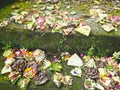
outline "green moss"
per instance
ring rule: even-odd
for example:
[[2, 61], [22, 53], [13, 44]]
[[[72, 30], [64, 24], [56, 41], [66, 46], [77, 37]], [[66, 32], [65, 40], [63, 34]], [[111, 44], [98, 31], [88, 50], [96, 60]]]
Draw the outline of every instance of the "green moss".
[[110, 13], [114, 15], [120, 16], [120, 9], [118, 10], [114, 10]]
[[9, 18], [10, 15], [13, 10], [12, 7], [14, 5], [19, 5], [20, 9], [21, 10], [30, 9], [31, 8], [31, 4], [24, 1], [25, 2], [16, 2], [10, 5], [9, 5], [4, 8], [0, 9], [0, 22], [1, 22], [5, 19]]
[[0, 75], [0, 82], [3, 82], [4, 80], [4, 82], [9, 80], [8, 76], [4, 75]]
[[2, 19], [3, 20], [9, 16], [12, 10], [11, 6], [9, 6], [5, 7], [5, 8], [0, 10], [0, 20], [2, 23]]
[[94, 5], [92, 4], [94, 3], [86, 2], [85, 3], [79, 4], [76, 6], [76, 9], [81, 11], [86, 14], [89, 14], [89, 7]]
[[[84, 87], [83, 83], [84, 79], [85, 78], [81, 77], [83, 78], [73, 77], [73, 85], [72, 86], [68, 86], [62, 85], [63, 86], [59, 88], [53, 83], [52, 79], [51, 79], [54, 73], [55, 72], [52, 72], [48, 70], [47, 69], [48, 75], [50, 78], [51, 76], [50, 81], [43, 85], [39, 86], [34, 85], [34, 80], [31, 82], [27, 89], [28, 90], [40, 90], [38, 89], [45, 90], [54, 90], [52, 89], [57, 90], [75, 90], [73, 89], [78, 90], [85, 90]], [[17, 87], [17, 85], [12, 85], [10, 82], [10, 81], [6, 75], [0, 75], [0, 84], [1, 90], [19, 90]], [[68, 63], [63, 62], [62, 65], [64, 70], [61, 72], [65, 75], [71, 75], [70, 72], [73, 68], [73, 67], [68, 66], [67, 68], [66, 65]], [[3, 61], [0, 61], [1, 62], [0, 65], [1, 65], [0, 67], [1, 69], [4, 65]], [[3, 60], [2, 56], [1, 56], [0, 60]], [[0, 54], [1, 55], [3, 54]]]
[[[98, 56], [108, 56], [112, 55], [113, 52], [116, 51], [120, 50], [120, 37], [120, 33], [116, 32], [112, 32], [108, 33], [101, 29], [99, 25], [99, 28], [98, 25], [89, 21], [88, 25], [91, 24], [92, 30], [92, 31], [89, 37], [87, 37], [81, 34], [77, 33], [75, 35], [65, 36], [60, 35], [62, 34], [56, 33], [48, 33], [34, 32], [26, 30], [23, 29], [22, 25], [20, 25], [16, 27], [16, 24], [13, 23], [6, 27], [2, 28], [0, 28], [0, 46], [1, 52], [3, 47], [9, 42], [11, 42], [11, 46], [14, 48], [18, 48], [23, 47], [30, 49], [28, 50], [33, 50], [39, 48], [51, 53], [53, 52], [56, 54], [59, 52], [66, 51], [74, 53], [75, 52], [79, 54], [79, 53], [83, 53], [93, 56], [91, 55]], [[44, 85], [42, 86], [36, 86], [32, 84], [35, 82], [30, 83], [28, 90], [33, 90], [33, 89], [37, 90], [41, 89], [42, 90], [54, 90], [52, 89], [59, 90], [85, 90], [83, 84], [84, 78], [72, 77], [74, 78], [72, 86], [62, 86], [61, 88], [57, 88], [52, 81], [50, 81]], [[12, 10], [11, 7], [13, 5], [20, 5], [20, 10], [27, 9], [25, 10], [32, 8], [32, 4], [24, 2], [18, 2], [4, 8], [0, 10], [0, 21], [2, 21], [4, 19], [9, 17]], [[8, 82], [4, 83], [2, 82], [8, 81], [8, 78], [4, 75], [0, 75], [0, 87], [2, 87], [1, 90], [17, 90], [19, 89], [15, 86], [17, 85], [12, 85], [9, 83]], [[75, 5], [73, 4], [69, 6], [74, 7], [74, 6], [76, 7], [69, 10], [74, 10], [81, 11], [84, 13], [88, 14], [89, 12], [89, 6], [93, 6], [95, 4], [91, 3], [87, 2], [88, 3], [77, 4]], [[66, 63], [64, 64], [62, 64], [64, 69], [63, 73], [67, 75], [71, 75], [70, 72], [73, 67], [66, 67]], [[2, 52], [0, 54], [0, 72], [4, 64], [2, 57]], [[113, 11], [112, 14], [115, 14], [120, 15], [119, 9], [115, 11]], [[64, 6], [63, 8], [64, 4], [62, 4], [60, 5], [62, 10], [66, 10], [66, 8]], [[53, 75], [53, 72], [49, 72], [48, 70], [49, 74], [49, 75]], [[41, 6], [42, 5], [38, 5], [37, 8], [40, 8]], [[108, 6], [112, 5], [110, 4], [112, 3], [108, 3]], [[93, 27], [94, 25], [95, 27], [95, 28]]]

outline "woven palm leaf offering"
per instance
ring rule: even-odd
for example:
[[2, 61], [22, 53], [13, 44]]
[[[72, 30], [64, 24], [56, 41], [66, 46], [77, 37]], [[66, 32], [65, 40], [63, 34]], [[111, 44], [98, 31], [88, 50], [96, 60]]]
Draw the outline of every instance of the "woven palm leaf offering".
[[1, 72], [1, 74], [7, 74], [12, 84], [16, 84], [17, 82], [17, 84], [20, 88], [21, 89], [26, 89], [30, 81], [33, 80], [35, 81], [35, 85], [39, 85], [44, 84], [49, 80], [47, 74], [45, 70], [40, 70], [41, 67], [43, 62], [44, 62], [45, 58], [45, 54], [43, 50], [38, 49], [34, 51], [29, 51], [26, 49], [22, 48], [22, 49], [15, 50], [9, 49], [11, 50], [6, 50], [3, 54], [3, 55], [5, 58], [5, 65]]
[[[119, 77], [118, 73], [120, 70], [119, 64], [120, 66], [120, 64], [116, 62], [115, 58], [114, 60], [114, 55], [113, 57], [109, 57], [95, 58], [91, 58], [85, 62], [85, 67], [84, 71], [86, 80], [85, 80], [84, 84], [86, 89], [88, 89], [92, 90], [96, 88], [102, 90], [113, 90], [113, 87], [115, 90], [119, 90], [120, 88], [119, 89], [120, 81], [120, 75]], [[92, 83], [93, 81], [93, 85]]]
[[[75, 78], [82, 79], [84, 80], [83, 84], [86, 89], [89, 90], [93, 90], [97, 89], [102, 90], [120, 90], [120, 65], [119, 60], [120, 54], [119, 52], [115, 52], [112, 57], [93, 57], [85, 55], [79, 56], [77, 53], [71, 54], [68, 52], [62, 52], [58, 57], [56, 56], [53, 57], [53, 59], [49, 60], [48, 61], [44, 51], [39, 49], [37, 49], [33, 51], [28, 51], [27, 49], [23, 48], [21, 49], [16, 49], [18, 50], [13, 49], [9, 49], [4, 51], [3, 55], [5, 58], [5, 65], [2, 70], [1, 73], [2, 74], [7, 74], [12, 84], [17, 84], [20, 89], [26, 89], [28, 86], [30, 82], [34, 82], [30, 84], [32, 84], [36, 85], [36, 86], [45, 84], [46, 83], [49, 81], [51, 81], [59, 88], [66, 86], [71, 86], [74, 84], [74, 80]], [[66, 71], [66, 68], [71, 69], [68, 71]], [[78, 81], [81, 82], [80, 80]]]
[[[1, 22], [0, 23], [0, 28], [5, 27], [9, 25], [12, 25], [13, 23], [17, 25], [21, 25], [21, 27], [27, 30], [36, 31], [43, 32], [41, 33], [47, 32], [55, 33], [54, 32], [60, 33], [64, 35], [71, 35], [76, 33], [76, 31], [84, 35], [89, 36], [91, 30], [90, 26], [86, 25], [85, 23], [82, 19], [82, 22], [81, 21], [82, 18], [80, 16], [76, 15], [80, 13], [75, 10], [70, 11], [68, 10], [64, 10], [60, 9], [63, 8], [61, 0], [32, 0], [34, 1], [43, 4], [31, 4], [31, 6], [32, 8], [28, 10], [24, 9], [24, 10], [17, 6], [12, 6], [12, 10], [13, 9], [9, 18], [6, 19]], [[81, 22], [82, 23], [84, 23], [84, 25], [82, 24], [81, 26]], [[72, 7], [70, 6], [68, 5], [68, 7]]]

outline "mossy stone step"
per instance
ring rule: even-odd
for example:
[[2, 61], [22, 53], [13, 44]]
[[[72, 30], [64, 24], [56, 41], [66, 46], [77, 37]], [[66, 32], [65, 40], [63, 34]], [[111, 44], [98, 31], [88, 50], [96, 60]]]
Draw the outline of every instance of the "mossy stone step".
[[[3, 46], [3, 43], [6, 44], [10, 41], [13, 47], [18, 46], [24, 47], [30, 49], [34, 49], [38, 48], [42, 49], [46, 51], [52, 52], [65, 51], [81, 53], [86, 53], [91, 48], [93, 48], [93, 54], [100, 56], [110, 55], [115, 51], [119, 51], [120, 49], [120, 35], [118, 31], [118, 33], [114, 31], [108, 33], [103, 30], [98, 24], [94, 24], [94, 26], [92, 27], [92, 31], [90, 35], [91, 36], [85, 36], [79, 33], [77, 33], [73, 35], [64, 36], [61, 34], [60, 33], [40, 32], [25, 30], [21, 29], [23, 28], [16, 27], [12, 28], [8, 28], [9, 26], [8, 27], [0, 28], [0, 45]], [[92, 24], [94, 23], [89, 23]]]

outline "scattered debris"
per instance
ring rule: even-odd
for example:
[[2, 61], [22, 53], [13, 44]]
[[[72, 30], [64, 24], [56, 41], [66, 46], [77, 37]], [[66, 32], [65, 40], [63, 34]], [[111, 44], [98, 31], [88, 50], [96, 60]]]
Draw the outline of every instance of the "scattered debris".
[[79, 57], [76, 53], [72, 55], [69, 59], [67, 65], [75, 66], [80, 67], [84, 64], [83, 63], [80, 57]]
[[[12, 84], [16, 84], [16, 82], [21, 89], [26, 89], [30, 81], [33, 80], [35, 83], [35, 85], [42, 85], [46, 83], [50, 80], [51, 75], [49, 76], [48, 72], [52, 72], [53, 75], [51, 79], [52, 79], [55, 84], [58, 88], [61, 87], [62, 83], [64, 85], [70, 85], [74, 84], [73, 81], [73, 76], [81, 78], [84, 77], [85, 79], [84, 84], [85, 88], [89, 90], [93, 90], [96, 88], [102, 90], [110, 89], [114, 89], [119, 90], [120, 88], [120, 62], [119, 64], [120, 57], [120, 53], [118, 52], [113, 53], [113, 57], [104, 57], [100, 58], [96, 57], [92, 57], [80, 54], [80, 58], [76, 53], [72, 55], [67, 52], [61, 53], [59, 59], [56, 57], [57, 60], [52, 61], [46, 60], [46, 57], [45, 52], [39, 49], [37, 49], [33, 51], [28, 51], [27, 49], [23, 48], [22, 49], [14, 50], [16, 49], [11, 49], [5, 50], [4, 54], [3, 55], [5, 58], [5, 65], [1, 71], [1, 74], [7, 74]], [[72, 76], [61, 74], [64, 73], [65, 73], [64, 67], [61, 65], [66, 62], [67, 61], [66, 67], [71, 67], [72, 65], [73, 69], [69, 72], [70, 74], [71, 72]], [[40, 63], [39, 60], [36, 60], [36, 56], [40, 58]], [[42, 56], [42, 60], [41, 58]]]
[[63, 81], [63, 77], [62, 73], [58, 73], [56, 72], [53, 76], [53, 81], [55, 84], [56, 85], [58, 86], [56, 87], [60, 87], [61, 86]]
[[46, 74], [45, 70], [39, 70], [41, 71], [37, 71], [35, 77], [35, 85], [41, 85], [46, 83], [49, 79], [47, 73]]
[[82, 72], [81, 68], [76, 68], [78, 67], [74, 68], [71, 72], [72, 75], [75, 76], [81, 77], [82, 73]]
[[118, 31], [118, 30], [120, 27], [120, 17], [118, 16], [106, 14], [107, 13], [103, 10], [96, 8], [98, 9], [90, 9], [90, 14], [92, 17], [90, 18], [99, 18], [95, 21], [98, 22], [103, 25], [100, 26], [107, 32], [109, 32], [113, 30]]
[[[7, 74], [12, 84], [17, 84], [20, 88], [21, 89], [26, 89], [31, 80], [34, 80], [35, 85], [42, 85], [46, 83], [50, 80], [49, 77], [50, 77], [47, 71], [48, 70], [49, 72], [53, 72], [53, 77], [51, 78], [55, 84], [58, 88], [63, 84], [64, 85], [70, 85], [74, 84], [73, 81], [73, 77], [71, 76], [62, 74], [64, 72], [64, 68], [61, 64], [67, 61], [67, 63], [66, 67], [74, 67], [71, 71], [70, 73], [74, 76], [81, 78], [81, 77], [85, 77], [84, 85], [86, 89], [90, 90], [94, 90], [96, 88], [101, 90], [105, 90], [107, 89], [111, 90], [115, 89], [116, 90], [120, 90], [120, 52], [115, 52], [112, 57], [103, 57], [98, 59], [88, 56], [82, 54], [81, 53], [80, 58], [76, 53], [72, 55], [68, 52], [65, 52], [61, 54], [59, 59], [52, 61], [46, 59], [46, 56], [44, 51], [39, 49], [37, 49], [33, 51], [28, 51], [28, 50], [24, 48], [16, 50], [12, 49], [5, 50], [3, 54], [5, 61], [4, 60], [5, 65], [1, 71], [1, 74]], [[91, 31], [91, 27], [85, 24], [83, 19], [81, 22], [81, 17], [76, 17], [77, 13], [76, 11], [64, 11], [60, 10], [61, 6], [60, 0], [32, 0], [38, 4], [41, 3], [44, 5], [42, 7], [38, 9], [38, 5], [34, 5], [31, 11], [20, 11], [20, 9], [19, 5], [13, 6], [12, 5], [13, 12], [11, 12], [11, 18], [7, 19], [0, 23], [0, 27], [4, 27], [8, 25], [13, 22], [19, 24], [23, 24], [24, 28], [28, 30], [36, 31], [37, 30], [43, 32], [53, 32], [51, 33], [57, 32], [61, 33], [64, 35], [69, 35], [74, 34], [78, 32], [84, 35], [89, 36]], [[99, 23], [100, 23], [102, 28], [107, 32], [109, 32], [113, 30], [117, 31], [120, 27], [120, 17], [118, 16], [106, 14], [107, 13], [103, 10], [96, 7], [90, 9], [90, 13], [92, 19], [93, 18]], [[66, 6], [66, 8], [70, 9], [69, 2], [65, 2]], [[96, 4], [99, 4], [101, 2], [95, 1]], [[81, 0], [79, 2], [83, 2], [86, 0]], [[72, 0], [74, 1], [72, 2], [77, 2], [77, 1]], [[117, 0], [115, 1], [118, 2]]]

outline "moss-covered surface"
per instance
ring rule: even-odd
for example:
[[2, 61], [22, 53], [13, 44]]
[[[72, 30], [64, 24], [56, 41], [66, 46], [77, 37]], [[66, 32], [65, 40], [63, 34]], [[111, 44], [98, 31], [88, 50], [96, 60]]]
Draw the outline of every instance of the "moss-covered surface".
[[0, 40], [1, 48], [3, 47], [1, 46], [7, 45], [8, 42], [10, 42], [12, 47], [25, 47], [31, 50], [33, 50], [37, 48], [44, 49], [42, 50], [53, 52], [63, 51], [67, 51], [81, 53], [85, 53], [87, 52], [89, 48], [93, 47], [94, 49], [95, 55], [101, 56], [102, 55], [109, 55], [113, 53], [115, 51], [119, 51], [120, 49], [119, 44], [120, 46], [120, 41], [119, 43], [120, 37], [116, 36], [112, 36], [98, 35], [92, 35], [92, 34], [88, 37], [78, 33], [74, 34], [76, 35], [62, 36], [61, 34], [57, 33], [49, 33], [33, 32], [26, 30], [8, 30], [6, 29], [1, 32], [0, 33]]
[[[17, 48], [24, 47], [29, 49], [32, 50], [39, 48], [45, 50], [47, 54], [47, 52], [55, 53], [56, 54], [63, 51], [68, 51], [73, 53], [76, 52], [79, 54], [81, 53], [85, 53], [90, 55], [105, 56], [110, 56], [115, 51], [119, 51], [120, 49], [120, 39], [119, 37], [111, 36], [91, 35], [88, 37], [78, 33], [74, 35], [66, 36], [62, 36], [61, 34], [57, 33], [52, 33], [54, 34], [48, 33], [33, 32], [26, 30], [18, 30], [10, 29], [12, 30], [7, 30], [7, 28], [3, 28], [5, 29], [1, 32], [0, 33], [0, 41], [1, 51], [3, 51], [1, 47], [5, 47], [5, 45], [10, 44], [12, 47]], [[76, 77], [74, 77], [73, 85], [71, 86], [62, 86], [61, 88], [57, 88], [52, 81], [50, 81], [44, 85], [40, 86], [35, 86], [35, 85], [31, 83], [28, 88], [27, 90], [85, 90], [83, 85], [83, 81], [84, 79]], [[16, 85], [12, 85], [8, 79], [5, 75], [0, 75], [0, 84], [1, 90], [18, 90], [18, 88]], [[63, 73], [66, 74], [70, 75], [70, 70], [74, 67], [66, 67], [66, 64], [63, 64], [63, 69], [64, 69]], [[2, 52], [1, 52], [0, 65], [0, 71], [4, 65], [3, 62], [2, 56]], [[49, 73], [50, 75], [52, 74], [50, 73]]]
[[[109, 11], [108, 13], [120, 16], [120, 11], [119, 13], [120, 9], [120, 8], [116, 7], [110, 2], [105, 1], [107, 0], [103, 1], [99, 2], [100, 3], [95, 3], [94, 0], [90, 2], [78, 3], [79, 2], [74, 3], [76, 4], [70, 3], [71, 8], [69, 9], [66, 8], [63, 3], [62, 3], [57, 6], [61, 6], [61, 9], [64, 10], [73, 10], [73, 9], [84, 13], [85, 14], [89, 14], [89, 9], [93, 7], [95, 5], [100, 5], [98, 6], [103, 5], [109, 8], [109, 7], [113, 7], [111, 6], [115, 7], [115, 9], [111, 9], [110, 13]], [[35, 3], [26, 2], [28, 1], [26, 0], [17, 0], [20, 2], [16, 2], [12, 1], [15, 3], [12, 3], [3, 8], [0, 9], [0, 22], [5, 19], [8, 18], [13, 10], [12, 7], [14, 5], [18, 5], [21, 11], [24, 10], [30, 10]], [[72, 2], [69, 0], [68, 0], [68, 2]], [[37, 5], [42, 6], [40, 4]], [[2, 3], [5, 4], [7, 3]]]
[[10, 17], [12, 11], [13, 11], [12, 7], [13, 5], [18, 6], [19, 6], [20, 10], [27, 10], [33, 8], [31, 6], [32, 4], [28, 2], [24, 2], [26, 1], [22, 2], [15, 2], [5, 7], [0, 9], [0, 22], [1, 22], [6, 19]]
[[[118, 32], [113, 31], [109, 33], [105, 32], [100, 26], [100, 25], [94, 22], [90, 19], [87, 19], [85, 22], [92, 27], [92, 31], [90, 35], [88, 37], [78, 33], [74, 34], [76, 35], [62, 36], [61, 34], [57, 33], [46, 33], [36, 32], [25, 30], [24, 30], [22, 25], [10, 24], [9, 26], [2, 28], [0, 28], [0, 72], [4, 65], [2, 57], [3, 47], [7, 47], [8, 44], [14, 48], [18, 48], [23, 47], [30, 49], [28, 50], [33, 50], [39, 48], [45, 50], [46, 52], [57, 53], [64, 51], [68, 51], [73, 53], [75, 52], [79, 53], [77, 54], [83, 53], [91, 55], [100, 56], [110, 56], [115, 51], [119, 51], [120, 49], [120, 34], [119, 30]], [[52, 81], [51, 81], [46, 84], [42, 86], [35, 86], [32, 84], [29, 85], [28, 90], [85, 90], [83, 86], [83, 79], [75, 77], [74, 76], [73, 86], [65, 86], [61, 88], [58, 89], [54, 84]], [[0, 9], [0, 22], [5, 19], [9, 17], [12, 10], [12, 5], [18, 5], [18, 3], [21, 8], [22, 6], [21, 10], [25, 9], [27, 10], [29, 6], [29, 10], [33, 6], [29, 3], [23, 2], [16, 2], [15, 4], [9, 5], [2, 9]], [[0, 90], [18, 90], [17, 86], [16, 85], [12, 85], [9, 81], [8, 83], [8, 78], [4, 75], [0, 75]], [[88, 6], [90, 6], [94, 5], [92, 2], [91, 3], [87, 3], [77, 4], [75, 6], [72, 4], [73, 9], [79, 11], [83, 12], [83, 13], [87, 14], [89, 13], [89, 9]], [[70, 69], [72, 67], [67, 68], [66, 65], [67, 64], [63, 64], [65, 72], [66, 70], [67, 72], [65, 73], [70, 74]], [[120, 15], [120, 13], [118, 9], [111, 12], [111, 13], [116, 15]], [[108, 5], [111, 5], [111, 3], [108, 3]], [[65, 9], [64, 7], [61, 8]], [[63, 73], [65, 74], [64, 70]]]
[[[76, 77], [73, 77], [73, 85], [71, 86], [66, 86], [62, 85], [59, 89], [52, 81], [50, 77], [50, 81], [45, 84], [40, 86], [36, 86], [34, 85], [34, 81], [30, 83], [27, 89], [25, 90], [85, 90], [84, 85], [83, 86], [84, 79], [83, 78], [85, 77], [80, 78]], [[18, 90], [20, 89], [16, 86], [18, 85], [13, 85], [10, 83], [11, 82], [7, 80], [9, 79], [5, 79], [8, 78], [3, 75], [3, 76], [0, 75], [1, 78], [6, 78], [3, 80], [5, 81], [1, 81], [0, 79], [0, 87], [1, 89], [0, 90]], [[73, 68], [75, 67], [66, 67], [66, 63], [61, 64], [63, 65], [63, 69], [65, 69], [61, 72], [65, 75], [71, 75], [70, 72], [72, 69]], [[53, 73], [53, 72], [48, 71], [48, 73], [49, 75], [47, 76], [52, 77]]]

